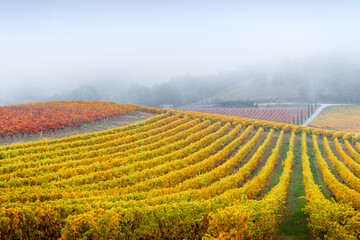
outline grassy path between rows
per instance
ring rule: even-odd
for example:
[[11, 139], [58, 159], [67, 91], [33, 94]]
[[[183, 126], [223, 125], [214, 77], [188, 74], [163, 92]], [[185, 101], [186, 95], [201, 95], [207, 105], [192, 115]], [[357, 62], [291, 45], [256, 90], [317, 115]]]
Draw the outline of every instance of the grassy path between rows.
[[302, 209], [305, 208], [305, 200], [304, 195], [303, 180], [301, 160], [301, 145], [299, 139], [296, 139], [295, 143], [294, 154], [294, 163], [290, 181], [287, 203], [279, 230], [275, 238], [280, 239], [311, 239], [306, 220], [308, 216]]

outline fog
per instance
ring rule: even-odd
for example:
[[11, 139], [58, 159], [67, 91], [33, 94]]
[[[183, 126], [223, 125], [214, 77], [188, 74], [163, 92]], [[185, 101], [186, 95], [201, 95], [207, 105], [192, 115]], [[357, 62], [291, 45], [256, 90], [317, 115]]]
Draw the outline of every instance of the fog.
[[[360, 32], [359, 1], [353, 1], [189, 1], [160, 0], [126, 1], [81, 1], [19, 1], [0, 1], [0, 104], [10, 104], [31, 101], [53, 100], [55, 96], [70, 96], [75, 89], [88, 85], [98, 91], [104, 100], [145, 104], [149, 100], [135, 101], [136, 86], [155, 92], [169, 82], [171, 87], [198, 82], [200, 87], [209, 81], [213, 87], [206, 93], [192, 92], [190, 97], [197, 94], [203, 98], [194, 98], [193, 101], [200, 101], [208, 98], [219, 90], [260, 74], [282, 76], [282, 82], [286, 81], [285, 75], [294, 80], [297, 73], [298, 81], [316, 79], [337, 67], [344, 70], [344, 63], [335, 59], [350, 59], [351, 66], [346, 70], [354, 75], [346, 77], [352, 82], [360, 81], [358, 73]], [[321, 72], [310, 70], [313, 57], [321, 67]], [[304, 68], [293, 69], [299, 62]], [[183, 98], [189, 92], [178, 92]], [[222, 84], [223, 77], [227, 79], [226, 84]], [[152, 105], [163, 102], [158, 99]], [[334, 64], [326, 65], [329, 61]]]

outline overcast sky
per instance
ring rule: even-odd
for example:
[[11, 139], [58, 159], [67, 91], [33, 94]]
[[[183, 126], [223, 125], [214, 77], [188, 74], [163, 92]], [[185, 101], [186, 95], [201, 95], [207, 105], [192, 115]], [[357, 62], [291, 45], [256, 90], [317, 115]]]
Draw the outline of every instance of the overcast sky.
[[338, 48], [360, 50], [360, 1], [250, 1], [172, 0], [116, 1], [100, 0], [96, 1], [86, 0], [30, 1], [0, 0], [0, 70], [1, 94], [19, 86], [43, 89], [53, 85], [55, 90], [71, 89], [85, 83], [107, 79], [145, 83], [164, 82], [175, 76], [188, 74], [195, 75], [223, 72], [236, 69], [242, 65], [274, 60], [300, 58]]

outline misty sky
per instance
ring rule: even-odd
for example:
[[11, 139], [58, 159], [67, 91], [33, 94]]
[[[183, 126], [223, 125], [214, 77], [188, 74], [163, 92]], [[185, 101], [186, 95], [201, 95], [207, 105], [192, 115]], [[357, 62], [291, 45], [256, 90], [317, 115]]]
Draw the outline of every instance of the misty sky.
[[229, 71], [245, 65], [282, 59], [300, 58], [336, 49], [359, 50], [360, 44], [360, 1], [239, 1], [179, 0], [157, 1], [153, 0], [133, 1], [86, 0], [30, 1], [5, 0], [0, 2], [0, 78], [2, 95], [20, 86], [25, 89], [37, 88], [47, 92], [47, 87], [54, 86], [50, 92], [71, 89], [82, 84], [106, 80], [113, 80], [145, 83], [164, 82], [173, 77], [186, 74], [199, 75]]

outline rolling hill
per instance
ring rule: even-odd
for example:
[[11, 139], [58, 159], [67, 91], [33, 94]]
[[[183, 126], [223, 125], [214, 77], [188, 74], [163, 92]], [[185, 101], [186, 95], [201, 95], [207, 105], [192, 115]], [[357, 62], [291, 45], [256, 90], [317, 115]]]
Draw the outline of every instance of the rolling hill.
[[360, 238], [360, 206], [360, 147], [358, 134], [310, 128], [301, 126], [213, 114], [158, 109], [136, 106], [140, 110], [158, 114], [144, 121], [100, 132], [72, 136], [68, 138], [0, 147], [0, 238], [5, 239], [226, 239], [310, 238], [308, 228], [315, 238]]

